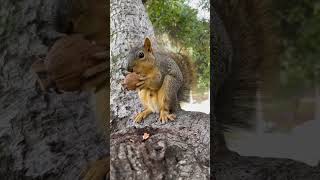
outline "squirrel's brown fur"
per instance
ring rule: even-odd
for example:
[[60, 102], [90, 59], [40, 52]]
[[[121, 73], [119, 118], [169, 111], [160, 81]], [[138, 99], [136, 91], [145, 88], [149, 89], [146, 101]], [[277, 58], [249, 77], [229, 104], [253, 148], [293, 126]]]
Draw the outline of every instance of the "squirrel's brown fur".
[[147, 117], [150, 113], [155, 112], [160, 113], [160, 121], [164, 122], [175, 119], [175, 115], [173, 113], [179, 105], [179, 101], [185, 100], [188, 97], [191, 86], [194, 79], [194, 74], [192, 64], [189, 58], [181, 55], [160, 51], [154, 50], [152, 46], [149, 38], [146, 38], [143, 46], [132, 48], [129, 54], [127, 71], [133, 71], [141, 76], [141, 82], [137, 84], [139, 91], [138, 93], [141, 101], [144, 107], [144, 110], [136, 116], [135, 121], [138, 122]]
[[172, 58], [177, 64], [181, 70], [183, 75], [184, 81], [184, 82], [178, 92], [178, 100], [181, 101], [189, 101], [190, 96], [190, 92], [192, 88], [195, 84], [196, 78], [195, 70], [195, 66], [192, 62], [191, 58], [187, 55], [179, 53], [170, 53], [170, 55]]

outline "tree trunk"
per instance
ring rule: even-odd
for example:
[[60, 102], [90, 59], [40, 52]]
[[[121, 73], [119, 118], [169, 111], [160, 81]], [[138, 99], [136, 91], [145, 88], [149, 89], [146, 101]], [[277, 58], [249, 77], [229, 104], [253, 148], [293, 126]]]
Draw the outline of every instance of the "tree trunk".
[[[111, 122], [111, 164], [111, 179], [135, 179], [139, 180], [150, 179], [209, 179], [209, 115], [198, 112], [193, 112], [179, 111], [175, 121], [162, 124], [157, 120], [158, 114], [151, 115], [141, 124], [134, 124], [132, 119], [137, 112], [142, 110], [140, 103], [137, 97], [137, 92], [132, 92], [124, 91], [121, 87], [121, 82], [124, 78], [123, 74], [126, 63], [126, 57], [131, 47], [138, 45], [142, 45], [145, 37], [151, 37], [153, 43], [156, 42], [153, 29], [144, 7], [141, 1], [129, 0], [112, 0], [111, 3]], [[144, 133], [150, 134], [149, 138], [145, 140], [142, 139]]]
[[101, 135], [97, 134], [97, 128], [89, 100], [89, 93], [69, 93], [58, 95], [55, 93], [48, 93], [46, 96], [39, 92], [36, 86], [36, 80], [35, 76], [30, 69], [37, 56], [44, 56], [47, 52], [49, 47], [59, 35], [51, 25], [53, 15], [56, 5], [56, 1], [32, 0], [18, 1], [0, 0], [0, 15], [0, 103], [0, 179], [78, 179], [81, 171], [86, 167], [88, 162], [94, 160], [107, 153], [107, 149]]

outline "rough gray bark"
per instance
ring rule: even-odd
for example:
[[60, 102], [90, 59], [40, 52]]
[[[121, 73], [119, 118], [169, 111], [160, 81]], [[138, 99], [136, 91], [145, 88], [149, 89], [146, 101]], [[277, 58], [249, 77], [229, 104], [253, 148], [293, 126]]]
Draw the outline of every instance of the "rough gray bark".
[[[154, 114], [145, 119], [142, 124], [134, 124], [132, 118], [142, 109], [136, 92], [132, 91], [128, 92], [123, 90], [120, 83], [124, 78], [123, 74], [126, 63], [126, 57], [129, 51], [133, 46], [142, 45], [145, 37], [151, 37], [154, 44], [155, 41], [153, 28], [141, 1], [129, 0], [112, 0], [111, 3], [111, 122], [111, 165], [110, 169], [111, 179], [135, 179], [139, 180], [148, 179], [209, 179], [209, 115], [197, 112], [193, 112], [179, 111], [175, 121], [162, 124], [157, 120], [159, 115]], [[151, 135], [148, 139], [143, 141], [142, 137], [145, 132]]]
[[[125, 128], [111, 135], [111, 179], [137, 179], [141, 180], [170, 179], [209, 179], [209, 146], [210, 140], [209, 135], [209, 119], [207, 114], [195, 112], [190, 112], [180, 111], [177, 115], [175, 122], [164, 124], [158, 123], [156, 114], [146, 119], [143, 125]], [[147, 140], [143, 140], [143, 133], [151, 134]]]
[[118, 123], [120, 120], [114, 121], [114, 119], [123, 118], [127, 118], [131, 116], [141, 110], [141, 106], [136, 106], [140, 104], [138, 98], [137, 93], [132, 91], [124, 91], [121, 85], [121, 81], [125, 78], [123, 74], [126, 66], [126, 58], [131, 48], [137, 45], [142, 45], [144, 38], [148, 37], [152, 38], [154, 43], [154, 32], [150, 21], [147, 17], [144, 6], [140, 1], [122, 0], [111, 0], [111, 19], [110, 23], [111, 31], [110, 49], [111, 55], [111, 63], [110, 65], [111, 69], [110, 73], [111, 77], [110, 83], [111, 85], [111, 105], [110, 109], [111, 113], [111, 119], [112, 123]]
[[0, 15], [0, 118], [0, 175], [1, 179], [76, 179], [79, 177], [81, 170], [87, 166], [88, 162], [106, 154], [107, 150], [103, 141], [101, 135], [97, 134], [97, 128], [89, 101], [89, 93], [70, 93], [59, 95], [55, 93], [49, 93], [46, 97], [37, 90], [35, 83], [36, 78], [30, 70], [31, 65], [35, 60], [35, 56], [44, 56], [48, 50], [48, 48], [59, 35], [55, 32], [50, 24], [56, 1], [40, 1], [32, 0], [18, 1], [0, 0]]

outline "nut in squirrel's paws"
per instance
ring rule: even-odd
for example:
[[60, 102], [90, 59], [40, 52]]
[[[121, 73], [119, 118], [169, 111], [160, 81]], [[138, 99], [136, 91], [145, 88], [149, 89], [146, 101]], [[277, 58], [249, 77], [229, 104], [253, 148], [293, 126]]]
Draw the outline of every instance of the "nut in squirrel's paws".
[[128, 90], [135, 90], [137, 88], [137, 84], [140, 83], [140, 77], [141, 79], [140, 75], [136, 74], [138, 73], [132, 72], [134, 73], [129, 73], [125, 78], [122, 84], [123, 87]]
[[160, 122], [165, 123], [169, 121], [169, 120], [174, 121], [176, 117], [176, 115], [175, 114], [171, 114], [167, 111], [161, 111], [160, 113], [160, 117], [159, 118]]

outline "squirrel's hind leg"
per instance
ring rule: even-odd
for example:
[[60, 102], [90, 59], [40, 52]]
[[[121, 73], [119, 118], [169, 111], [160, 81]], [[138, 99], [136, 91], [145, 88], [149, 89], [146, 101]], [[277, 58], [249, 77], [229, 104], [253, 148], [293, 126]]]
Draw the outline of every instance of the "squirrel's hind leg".
[[137, 114], [134, 120], [136, 123], [139, 123], [149, 115], [153, 112], [148, 108], [143, 111]]
[[158, 92], [158, 99], [160, 110], [160, 115], [159, 120], [162, 122], [166, 122], [170, 120], [172, 121], [175, 120], [176, 116], [175, 114], [170, 114], [170, 111], [173, 111], [175, 108], [178, 101], [177, 98], [177, 91], [179, 88], [180, 87], [175, 87], [179, 85], [179, 84], [175, 78], [169, 75], [167, 75], [164, 79], [162, 86]]

